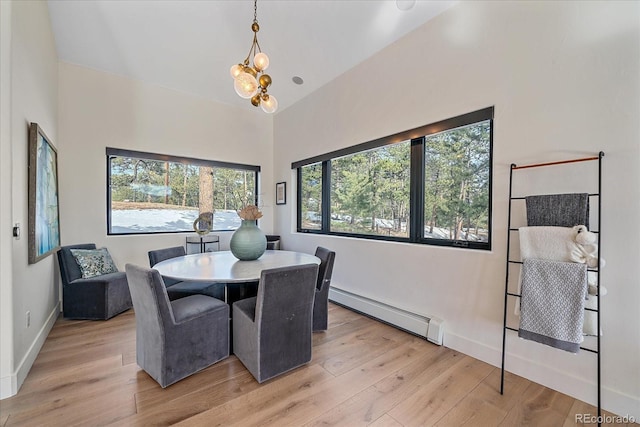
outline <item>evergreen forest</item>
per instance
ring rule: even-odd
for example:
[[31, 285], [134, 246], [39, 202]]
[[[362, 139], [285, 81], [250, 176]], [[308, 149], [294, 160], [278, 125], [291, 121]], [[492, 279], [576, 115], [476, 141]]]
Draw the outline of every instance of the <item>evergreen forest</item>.
[[[486, 121], [430, 135], [424, 138], [424, 157], [425, 165], [423, 210], [424, 238], [477, 241], [486, 241], [488, 237], [490, 173], [490, 122]], [[333, 159], [329, 163], [330, 177], [330, 231], [343, 233], [385, 235], [400, 237], [409, 237], [411, 180], [411, 146], [410, 140]], [[317, 163], [301, 167], [301, 217], [303, 229], [320, 229], [322, 220], [322, 163]]]

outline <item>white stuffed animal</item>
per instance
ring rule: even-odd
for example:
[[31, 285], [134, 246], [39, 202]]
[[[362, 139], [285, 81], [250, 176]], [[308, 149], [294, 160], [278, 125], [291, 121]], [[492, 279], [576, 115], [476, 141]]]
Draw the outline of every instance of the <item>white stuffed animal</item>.
[[[583, 225], [573, 226], [575, 233], [574, 241], [575, 239], [575, 244], [571, 252], [571, 260], [580, 263], [586, 263], [589, 268], [598, 268], [598, 250], [597, 237], [595, 233], [588, 231], [587, 227]], [[604, 267], [605, 263], [604, 259], [600, 259], [600, 267]]]
[[[575, 232], [574, 243], [571, 253], [571, 257], [572, 261], [580, 263], [586, 263], [589, 268], [598, 268], [598, 249], [597, 236], [595, 233], [588, 231], [587, 227], [583, 225], [573, 227]], [[597, 309], [598, 299], [591, 296], [596, 295], [603, 296], [607, 294], [607, 289], [603, 286], [598, 287], [597, 272], [591, 271], [587, 271], [588, 291], [589, 296], [586, 299], [585, 306], [592, 309]], [[597, 318], [596, 313], [586, 310], [583, 325], [583, 335], [597, 335]], [[604, 267], [605, 263], [604, 259], [600, 259], [600, 268]], [[599, 334], [602, 335], [602, 330]]]

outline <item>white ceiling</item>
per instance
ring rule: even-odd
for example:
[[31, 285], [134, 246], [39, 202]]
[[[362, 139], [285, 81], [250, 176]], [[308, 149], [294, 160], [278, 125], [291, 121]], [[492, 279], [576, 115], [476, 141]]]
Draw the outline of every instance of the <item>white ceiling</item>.
[[[49, 0], [48, 4], [59, 58], [63, 61], [163, 86], [227, 104], [253, 108], [248, 100], [243, 100], [235, 94], [229, 68], [246, 57], [252, 42], [253, 0], [206, 1], [174, 0], [153, 1], [115, 0], [102, 1]], [[279, 101], [279, 111], [283, 110], [453, 5], [454, 1], [418, 1], [407, 11], [400, 10], [395, 0], [262, 0], [258, 2], [259, 42], [263, 51], [269, 55], [271, 64], [268, 71], [274, 81], [269, 90]], [[294, 75], [304, 78], [304, 85], [297, 85], [291, 80]], [[401, 4], [413, 3], [402, 0]]]

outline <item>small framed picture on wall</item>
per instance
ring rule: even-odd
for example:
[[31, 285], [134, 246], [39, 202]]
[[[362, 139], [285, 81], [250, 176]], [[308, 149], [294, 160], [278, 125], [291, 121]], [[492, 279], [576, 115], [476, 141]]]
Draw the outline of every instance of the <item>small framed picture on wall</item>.
[[286, 204], [286, 182], [280, 182], [276, 184], [276, 205], [282, 205]]

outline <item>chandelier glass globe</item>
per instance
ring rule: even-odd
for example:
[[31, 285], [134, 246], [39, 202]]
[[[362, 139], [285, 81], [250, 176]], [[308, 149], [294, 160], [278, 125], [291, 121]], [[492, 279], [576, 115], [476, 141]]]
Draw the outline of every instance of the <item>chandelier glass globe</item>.
[[254, 65], [257, 70], [262, 71], [267, 69], [269, 65], [269, 60], [268, 56], [264, 53], [260, 52], [260, 53], [256, 54], [253, 60]]
[[230, 69], [230, 74], [235, 80], [243, 71], [243, 66], [240, 64], [234, 64]]
[[255, 77], [245, 72], [241, 72], [237, 77], [234, 82], [234, 88], [237, 94], [244, 99], [248, 99], [253, 97], [258, 91], [258, 83]]
[[260, 105], [262, 109], [265, 113], [273, 113], [277, 110], [278, 106], [278, 102], [276, 98], [272, 95], [265, 95], [262, 100], [260, 104]]

